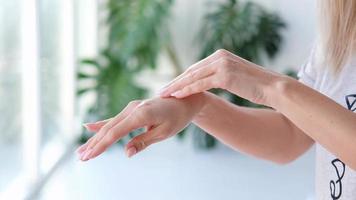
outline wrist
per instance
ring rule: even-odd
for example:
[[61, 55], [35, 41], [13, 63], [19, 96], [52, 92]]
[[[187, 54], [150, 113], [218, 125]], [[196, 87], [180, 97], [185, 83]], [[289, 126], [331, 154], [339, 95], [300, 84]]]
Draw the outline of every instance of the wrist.
[[266, 104], [269, 106], [277, 110], [279, 110], [279, 108], [283, 102], [283, 99], [285, 99], [289, 97], [291, 93], [295, 90], [296, 85], [300, 83], [296, 80], [287, 76], [280, 76], [273, 80], [272, 84], [268, 85], [266, 89], [266, 97], [267, 95]]
[[207, 103], [208, 99], [206, 92], [202, 92], [204, 93], [200, 93], [192, 95], [186, 98], [185, 98], [188, 102], [190, 109], [193, 109], [195, 113], [195, 115], [198, 115], [205, 107]]
[[210, 93], [211, 92], [204, 92], [199, 94], [200, 106], [199, 110], [196, 113], [192, 121], [194, 122], [200, 119], [205, 117], [208, 112], [209, 107], [211, 106], [208, 106], [213, 104], [212, 100], [213, 102], [215, 95]]

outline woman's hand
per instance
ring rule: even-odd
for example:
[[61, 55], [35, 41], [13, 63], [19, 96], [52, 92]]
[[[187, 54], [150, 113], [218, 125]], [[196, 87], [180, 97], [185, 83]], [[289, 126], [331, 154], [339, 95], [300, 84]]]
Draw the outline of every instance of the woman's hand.
[[150, 145], [168, 138], [176, 134], [189, 124], [195, 115], [201, 108], [203, 104], [201, 95], [194, 95], [183, 100], [172, 98], [167, 99], [157, 98], [141, 101], [134, 101], [128, 104], [128, 105], [123, 111], [113, 118], [95, 123], [90, 123], [85, 125], [89, 131], [98, 132], [93, 137], [89, 139], [87, 143], [78, 148], [77, 152], [80, 154], [80, 160], [85, 161], [91, 159], [101, 154], [110, 146], [117, 141], [125, 136], [130, 132], [138, 128], [146, 128], [147, 131], [135, 137], [127, 144], [125, 149], [128, 156], [130, 157], [146, 148]]
[[217, 52], [190, 67], [182, 74], [172, 81], [160, 91], [161, 97], [168, 97], [172, 96], [178, 98], [182, 98], [214, 88], [219, 88], [227, 90], [237, 95], [256, 103], [269, 106], [268, 97], [268, 89], [280, 75], [264, 69], [225, 50], [218, 50]]

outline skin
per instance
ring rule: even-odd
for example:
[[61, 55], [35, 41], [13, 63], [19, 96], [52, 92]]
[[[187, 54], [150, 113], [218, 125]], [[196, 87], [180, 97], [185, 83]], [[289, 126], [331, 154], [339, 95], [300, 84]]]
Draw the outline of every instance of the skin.
[[[200, 95], [192, 95], [183, 100], [172, 98], [165, 99], [155, 98], [142, 101], [132, 101], [125, 109], [112, 119], [101, 121], [84, 125], [89, 131], [98, 132], [87, 143], [81, 146], [78, 150], [81, 160], [85, 161], [93, 158], [104, 152], [107, 148], [130, 132], [138, 128], [146, 128], [145, 132], [134, 138], [126, 145], [126, 152], [129, 157], [141, 151], [150, 145], [159, 141], [169, 138], [179, 132], [188, 125], [199, 111], [203, 105]], [[93, 149], [89, 151], [88, 149]]]
[[[128, 143], [126, 150], [127, 156], [132, 156], [154, 142], [158, 142], [175, 134], [191, 121], [224, 143], [235, 149], [260, 158], [283, 164], [292, 161], [301, 155], [315, 142], [320, 144], [343, 161], [352, 169], [356, 169], [356, 124], [356, 115], [322, 94], [286, 76], [269, 71], [224, 50], [220, 50], [205, 59], [193, 65], [162, 89], [159, 97], [149, 100], [150, 104], [146, 106], [147, 115], [141, 116], [140, 106], [134, 106], [132, 102], [122, 113], [110, 120], [93, 124], [87, 124], [88, 129], [98, 133], [85, 144], [78, 149], [81, 159], [85, 161], [97, 156], [113, 143], [127, 134], [131, 130], [140, 127], [150, 127], [148, 132]], [[205, 91], [212, 88], [221, 88], [256, 103], [268, 106], [274, 109], [255, 109], [239, 107]]]

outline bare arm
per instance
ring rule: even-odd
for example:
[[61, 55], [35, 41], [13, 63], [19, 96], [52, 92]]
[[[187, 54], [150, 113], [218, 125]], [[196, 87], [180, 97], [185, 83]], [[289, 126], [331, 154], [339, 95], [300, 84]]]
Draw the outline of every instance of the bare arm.
[[[352, 169], [356, 169], [356, 114], [346, 109], [326, 96], [310, 88], [295, 80], [280, 74], [264, 69], [233, 54], [224, 50], [220, 50], [203, 60], [192, 66], [163, 89], [161, 93], [162, 97], [172, 96], [179, 98], [183, 98], [192, 94], [203, 92], [212, 88], [222, 88], [251, 101], [260, 104], [266, 105], [273, 108], [287, 118], [297, 127], [316, 142], [320, 144], [339, 158]], [[286, 136], [279, 133], [278, 129], [282, 127], [280, 122], [275, 121], [272, 123], [277, 126], [267, 124], [271, 121], [271, 117], [261, 117], [261, 119], [269, 118], [265, 122], [268, 126], [259, 128], [268, 129], [273, 138], [278, 141], [282, 138], [300, 137], [301, 131], [294, 131], [292, 136]], [[294, 147], [296, 139], [291, 140], [286, 140], [286, 144], [291, 141]], [[250, 150], [257, 147], [245, 148], [240, 147], [243, 150]], [[243, 120], [247, 124], [254, 125], [247, 120]], [[249, 113], [253, 119], [252, 113], [245, 110], [244, 113]], [[239, 109], [236, 112], [242, 113], [243, 109]], [[269, 130], [273, 126], [276, 131]], [[211, 112], [212, 116], [218, 111]], [[251, 131], [244, 134], [254, 133]], [[240, 144], [238, 144], [243, 146], [247, 143]], [[256, 136], [250, 138], [260, 138]], [[245, 135], [243, 138], [250, 137]], [[218, 131], [224, 131], [222, 128]], [[282, 148], [278, 150], [287, 150]], [[212, 131], [216, 135], [216, 131]], [[276, 148], [272, 146], [269, 148]]]
[[[220, 50], [192, 66], [185, 72], [174, 80], [161, 91], [161, 97], [167, 97], [167, 99], [156, 98], [138, 106], [134, 104], [128, 106], [128, 112], [124, 111], [100, 129], [98, 133], [79, 149], [82, 155], [82, 160], [88, 160], [100, 154], [109, 146], [132, 130], [139, 127], [147, 127], [147, 132], [133, 139], [127, 146], [128, 155], [132, 155], [143, 149], [148, 145], [166, 138], [175, 134], [191, 120], [198, 125], [225, 143], [236, 149], [266, 159], [281, 163], [287, 162], [295, 158], [302, 153], [315, 141], [322, 145], [329, 151], [337, 156], [351, 168], [356, 170], [356, 115], [322, 94], [288, 77], [269, 71], [236, 56], [224, 50]], [[268, 110], [259, 110], [237, 107], [210, 94], [200, 93], [212, 88], [222, 88], [253, 102], [273, 107], [276, 111]], [[169, 98], [173, 96], [178, 99]]]
[[197, 125], [227, 145], [242, 152], [279, 163], [286, 163], [296, 158], [303, 153], [314, 143], [312, 139], [305, 134], [286, 118], [282, 114], [272, 110], [266, 109], [256, 109], [240, 107], [232, 104], [210, 93], [203, 93], [204, 105], [201, 110], [192, 121]]
[[270, 89], [269, 99], [267, 99], [275, 109], [282, 113], [302, 130], [329, 151], [337, 156], [351, 168], [356, 170], [356, 114], [348, 110], [326, 96], [290, 78], [279, 78]]

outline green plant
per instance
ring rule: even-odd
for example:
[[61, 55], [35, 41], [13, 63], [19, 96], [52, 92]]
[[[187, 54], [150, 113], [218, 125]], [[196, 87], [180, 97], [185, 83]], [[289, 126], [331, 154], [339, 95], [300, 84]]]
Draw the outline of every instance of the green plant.
[[[135, 83], [135, 75], [144, 68], [155, 68], [157, 57], [162, 47], [167, 43], [169, 38], [166, 23], [169, 13], [169, 9], [173, 0], [143, 0], [139, 1], [125, 0], [108, 0], [105, 9], [109, 13], [102, 26], [108, 29], [107, 44], [98, 57], [93, 59], [84, 59], [79, 69], [78, 76], [80, 83], [91, 83], [89, 84], [79, 84], [78, 95], [82, 95], [91, 92], [95, 94], [96, 98], [96, 102], [89, 110], [87, 120], [92, 121], [111, 117], [115, 115], [124, 108], [129, 101], [145, 97], [146, 90]], [[79, 142], [85, 142], [87, 138], [85, 133]]]
[[[171, 61], [176, 74], [180, 73], [181, 67], [168, 31], [167, 22], [171, 5], [173, 0], [108, 0], [106, 8], [108, 15], [104, 25], [108, 28], [108, 43], [97, 58], [83, 60], [77, 76], [81, 82], [91, 82], [79, 88], [78, 94], [81, 95], [92, 92], [96, 95], [96, 102], [90, 109], [87, 116], [87, 121], [93, 121], [114, 116], [132, 99], [143, 98], [146, 90], [135, 84], [135, 75], [144, 68], [155, 68], [158, 54], [162, 51], [166, 51]], [[267, 11], [262, 7], [254, 3], [242, 3], [236, 0], [229, 0], [219, 4], [213, 4], [217, 8], [205, 17], [203, 26], [199, 34], [201, 49], [200, 58], [204, 58], [220, 48], [226, 49], [246, 59], [259, 63], [266, 57], [273, 58], [278, 51], [282, 40], [281, 31], [285, 26], [282, 20], [276, 15]], [[210, 148], [215, 146], [216, 140], [197, 127], [191, 125], [188, 132], [193, 131], [194, 142], [197, 147]], [[248, 106], [256, 106], [245, 100], [233, 95], [225, 93], [231, 101], [239, 105]], [[85, 142], [88, 134], [83, 134], [80, 142]], [[183, 138], [185, 132], [178, 135]], [[222, 93], [219, 89], [216, 93]]]
[[[282, 19], [277, 15], [266, 10], [261, 6], [255, 3], [249, 2], [244, 2], [236, 0], [228, 0], [215, 6], [218, 8], [205, 16], [203, 26], [199, 34], [199, 41], [202, 47], [200, 59], [204, 58], [211, 54], [218, 49], [225, 49], [255, 63], [261, 63], [264, 57], [271, 59], [276, 55], [282, 42], [282, 37], [281, 32], [286, 26]], [[216, 143], [215, 139], [194, 125], [191, 125], [191, 129], [198, 147], [209, 148], [214, 147]], [[237, 96], [218, 90], [214, 90], [215, 93], [223, 94], [232, 102], [238, 105], [252, 107], [261, 107]]]
[[286, 26], [282, 19], [277, 15], [269, 12], [259, 5], [252, 2], [241, 2], [237, 0], [230, 0], [218, 5], [216, 10], [206, 15], [203, 26], [199, 34], [200, 42], [202, 45], [201, 59], [209, 55], [219, 48], [223, 48], [232, 52], [248, 60], [259, 63], [266, 54], [269, 58], [273, 58], [277, 53], [282, 42], [281, 30], [285, 28]]

